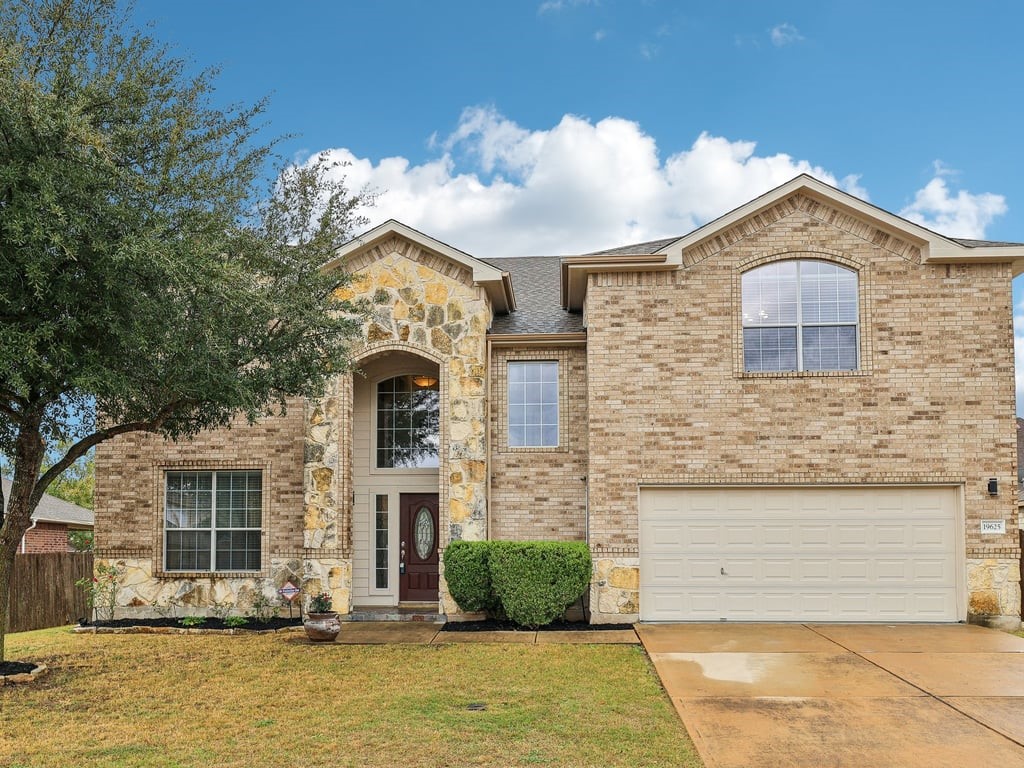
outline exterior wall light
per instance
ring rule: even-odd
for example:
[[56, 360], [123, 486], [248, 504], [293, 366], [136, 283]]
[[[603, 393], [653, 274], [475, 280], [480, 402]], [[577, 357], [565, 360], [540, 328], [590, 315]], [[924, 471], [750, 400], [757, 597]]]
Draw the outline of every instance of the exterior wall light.
[[987, 485], [987, 491], [990, 496], [997, 496], [999, 492], [998, 489], [998, 482], [997, 478], [989, 478]]

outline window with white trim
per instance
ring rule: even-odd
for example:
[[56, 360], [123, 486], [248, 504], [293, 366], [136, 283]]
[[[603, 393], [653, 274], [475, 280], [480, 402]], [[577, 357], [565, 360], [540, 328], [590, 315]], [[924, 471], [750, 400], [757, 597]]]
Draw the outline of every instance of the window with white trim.
[[164, 571], [256, 571], [261, 569], [262, 491], [262, 477], [259, 471], [167, 471], [165, 481], [164, 533]]
[[381, 469], [429, 469], [439, 467], [440, 425], [440, 400], [437, 376], [415, 375], [401, 375], [377, 383], [376, 422], [376, 468]]
[[508, 386], [508, 447], [557, 447], [559, 443], [558, 361], [510, 361], [507, 368]]
[[813, 260], [791, 260], [771, 263], [742, 274], [742, 313], [744, 370], [748, 372], [775, 371], [837, 371], [856, 370], [858, 365], [858, 277], [855, 271], [829, 262]]

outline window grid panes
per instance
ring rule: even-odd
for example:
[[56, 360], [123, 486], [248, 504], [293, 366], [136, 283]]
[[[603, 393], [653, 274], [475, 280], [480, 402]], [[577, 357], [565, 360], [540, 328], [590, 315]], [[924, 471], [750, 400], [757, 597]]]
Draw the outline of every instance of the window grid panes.
[[375, 494], [374, 522], [375, 540], [375, 589], [387, 589], [389, 584], [389, 550], [388, 541], [389, 531], [388, 494]]
[[[404, 375], [381, 381], [377, 386], [376, 467], [381, 468], [401, 468], [410, 469], [438, 467], [439, 437], [439, 392], [437, 379]], [[415, 383], [416, 378], [433, 382], [429, 386], [422, 386]]]
[[175, 471], [166, 473], [165, 494], [165, 548], [164, 569], [170, 571], [252, 571], [261, 569], [262, 475], [259, 471], [185, 472]]
[[507, 370], [508, 380], [508, 443], [510, 447], [558, 447], [559, 441], [558, 364], [555, 360], [539, 362], [509, 362]]
[[858, 291], [857, 274], [853, 271], [828, 262], [808, 260], [776, 262], [747, 272], [742, 278], [742, 305], [744, 370], [749, 371], [803, 371], [856, 370], [858, 363]]

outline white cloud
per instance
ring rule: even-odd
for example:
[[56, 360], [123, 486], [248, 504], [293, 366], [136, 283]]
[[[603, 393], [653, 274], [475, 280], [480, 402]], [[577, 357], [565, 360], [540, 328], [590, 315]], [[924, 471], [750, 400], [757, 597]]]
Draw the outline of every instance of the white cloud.
[[538, 13], [543, 14], [559, 12], [568, 8], [597, 4], [595, 0], [546, 0], [538, 6]]
[[805, 40], [795, 26], [787, 22], [783, 22], [773, 27], [769, 30], [769, 34], [772, 44], [777, 47], [781, 47]]
[[857, 175], [839, 178], [823, 168], [785, 154], [757, 155], [755, 141], [736, 141], [702, 132], [688, 149], [661, 160], [656, 142], [634, 122], [612, 116], [596, 122], [568, 114], [549, 130], [528, 130], [489, 107], [465, 109], [454, 132], [432, 143], [439, 156], [416, 165], [402, 157], [384, 158], [375, 163], [344, 148], [329, 150], [333, 159], [351, 163], [344, 171], [351, 189], [366, 185], [381, 192], [376, 206], [365, 212], [374, 225], [392, 217], [480, 257], [514, 255], [579, 253], [662, 237], [681, 235], [803, 172], [867, 198]]
[[598, 29], [593, 34], [593, 38], [596, 42], [600, 42], [607, 38], [607, 32], [603, 29]]
[[660, 46], [649, 42], [645, 42], [640, 44], [639, 48], [640, 54], [644, 59], [649, 61], [656, 57], [660, 50]]
[[1004, 196], [990, 193], [973, 194], [965, 190], [960, 190], [952, 195], [945, 178], [955, 173], [936, 160], [936, 175], [925, 187], [917, 191], [913, 202], [900, 212], [901, 216], [947, 236], [970, 238], [984, 238], [986, 229], [995, 217], [1006, 213], [1007, 207]]

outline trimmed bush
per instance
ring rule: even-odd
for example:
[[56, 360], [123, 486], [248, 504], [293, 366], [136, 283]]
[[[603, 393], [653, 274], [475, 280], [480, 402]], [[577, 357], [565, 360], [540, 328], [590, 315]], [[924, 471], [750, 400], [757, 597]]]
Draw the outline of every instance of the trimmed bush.
[[590, 581], [592, 565], [588, 544], [581, 542], [500, 542], [491, 542], [489, 553], [490, 578], [493, 590], [509, 619], [523, 626], [534, 628], [550, 623], [561, 616], [583, 593]]
[[493, 592], [489, 567], [489, 554], [493, 541], [471, 541], [456, 540], [449, 544], [444, 553], [444, 573], [450, 594], [461, 609], [468, 612], [486, 611], [492, 613], [496, 610], [499, 604]]

